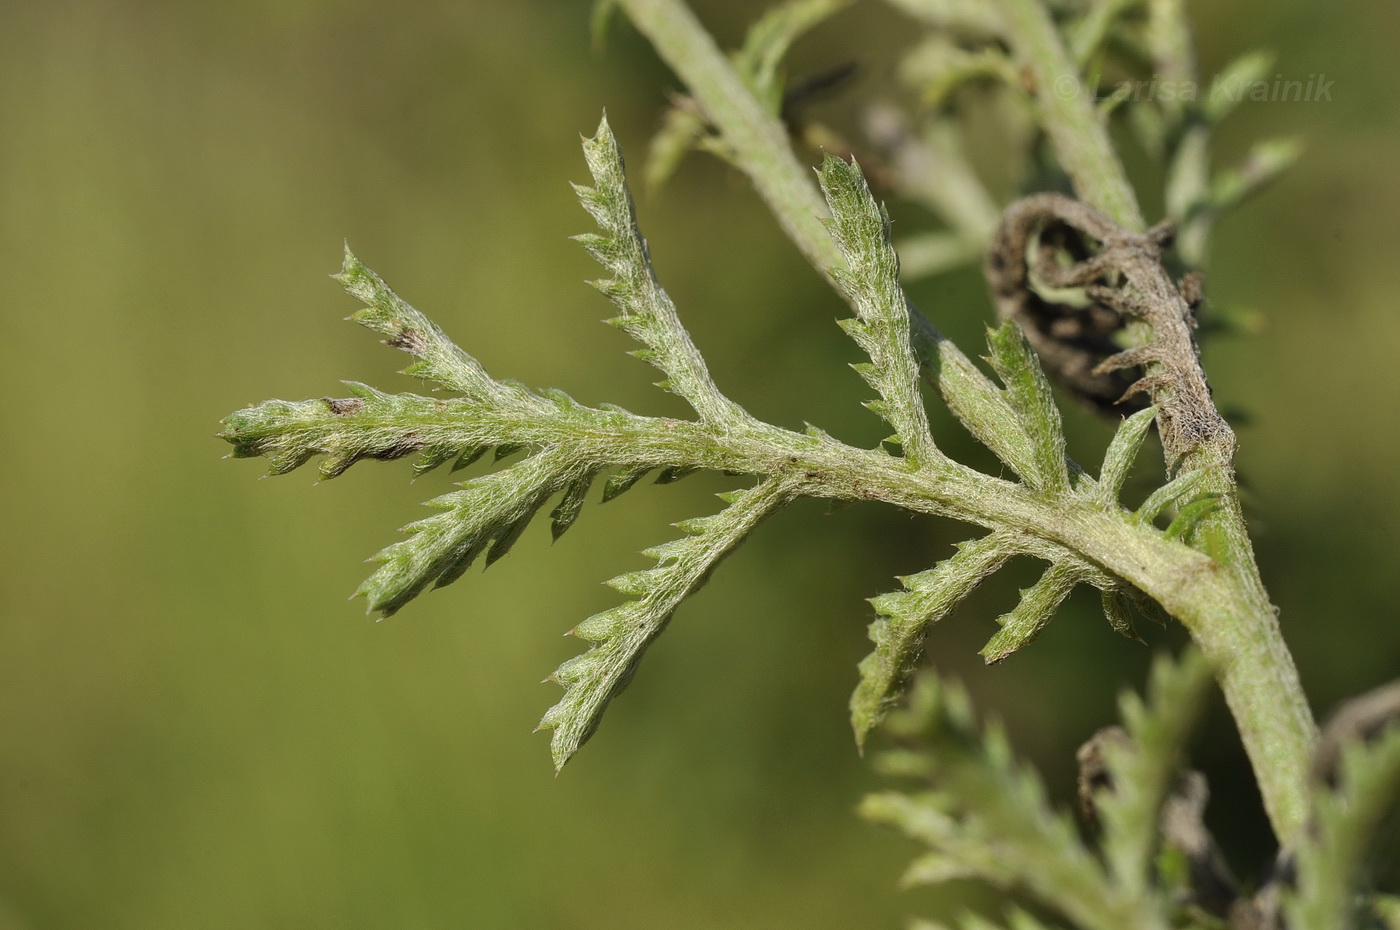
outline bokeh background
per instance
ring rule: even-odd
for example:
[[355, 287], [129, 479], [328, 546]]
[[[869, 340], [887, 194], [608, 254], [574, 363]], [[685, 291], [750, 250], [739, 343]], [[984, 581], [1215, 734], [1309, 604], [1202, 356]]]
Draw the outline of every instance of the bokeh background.
[[[580, 646], [558, 635], [616, 597], [598, 581], [644, 563], [636, 552], [670, 537], [669, 521], [713, 511], [724, 481], [701, 476], [592, 508], [557, 546], [535, 526], [510, 558], [375, 625], [346, 601], [376, 551], [450, 480], [435, 473], [410, 486], [406, 464], [367, 464], [315, 487], [311, 471], [259, 482], [260, 462], [221, 462], [220, 416], [262, 398], [335, 395], [342, 377], [405, 390], [401, 356], [340, 319], [355, 308], [330, 280], [343, 240], [498, 374], [647, 412], [679, 410], [602, 318], [610, 308], [581, 281], [597, 273], [569, 236], [589, 228], [565, 182], [586, 177], [576, 143], [605, 106], [636, 164], [674, 79], [625, 25], [600, 55], [589, 46], [586, 3], [288, 0], [200, 4], [160, 0], [12, 0], [0, 6], [0, 417], [6, 442], [0, 486], [0, 928], [121, 930], [885, 927], [961, 905], [949, 897], [894, 889], [912, 848], [851, 815], [874, 778], [853, 750], [845, 713], [873, 596], [945, 554], [961, 528], [878, 509], [797, 506], [763, 529], [681, 613], [595, 739], [558, 779], [533, 725], [558, 692], [537, 682]], [[1243, 105], [1219, 143], [1227, 160], [1261, 135], [1300, 134], [1309, 148], [1301, 167], [1219, 228], [1208, 283], [1213, 300], [1262, 312], [1264, 332], [1207, 349], [1217, 396], [1250, 414], [1240, 451], [1261, 564], [1317, 708], [1400, 674], [1400, 624], [1395, 617], [1400, 294], [1400, 76], [1392, 64], [1400, 7], [1377, 0], [1193, 3], [1206, 70], [1258, 44], [1279, 51], [1279, 73], [1335, 79], [1332, 103]], [[831, 322], [842, 311], [731, 171], [693, 156], [670, 188], [639, 208], [661, 274], [723, 387], [760, 415], [789, 426], [809, 420], [856, 442], [878, 439], [848, 341]], [[930, 653], [1001, 716], [1062, 797], [1070, 789], [1073, 747], [1113, 716], [1115, 693], [1139, 681], [1152, 650], [1112, 636], [1090, 598], [1075, 599], [1040, 642], [998, 669], [981, 669], [974, 654], [1013, 595], [1003, 578], [931, 638]], [[895, 13], [868, 1], [816, 33], [794, 56], [795, 73], [856, 59], [866, 75], [832, 114], [878, 85], [910, 31]], [[1229, 720], [1217, 709], [1195, 752], [1217, 788], [1216, 822], [1246, 874], [1270, 853]], [[971, 271], [918, 283], [915, 299], [966, 348], [976, 351], [989, 305]], [[1095, 463], [1110, 428], [1077, 411], [1070, 414], [1074, 452]], [[722, 39], [737, 40], [752, 4], [696, 2]], [[975, 456], [943, 415], [940, 443]], [[1151, 648], [1176, 648], [1179, 634], [1152, 629]]]

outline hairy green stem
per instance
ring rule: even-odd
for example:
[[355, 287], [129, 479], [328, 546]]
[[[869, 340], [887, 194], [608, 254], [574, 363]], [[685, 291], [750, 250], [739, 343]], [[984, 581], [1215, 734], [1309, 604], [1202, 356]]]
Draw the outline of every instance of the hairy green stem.
[[766, 111], [692, 12], [681, 0], [619, 0], [618, 4], [652, 44], [663, 60], [681, 77], [712, 123], [721, 130], [740, 168], [748, 176], [781, 225], [803, 254], [821, 271], [842, 265], [842, 259], [821, 221], [829, 213], [816, 188], [812, 172], [797, 161], [783, 124]]
[[1035, 97], [1043, 125], [1061, 165], [1069, 175], [1079, 198], [1130, 230], [1141, 232], [1146, 226], [1133, 191], [1126, 178], [1104, 126], [1088, 98], [1076, 67], [1041, 0], [999, 0], [1008, 35], [1020, 60], [1029, 71], [1035, 87]]
[[[1223, 506], [1200, 529], [1201, 547], [1230, 574], [1229, 596], [1216, 609], [1198, 613], [1173, 610], [1213, 664], [1253, 766], [1270, 820], [1280, 841], [1286, 843], [1299, 831], [1307, 816], [1307, 769], [1317, 737], [1316, 725], [1258, 569], [1240, 506], [1233, 466], [1233, 443], [1206, 443], [1182, 460], [1180, 469], [1209, 468], [1207, 493], [1217, 494]], [[1070, 176], [1080, 198], [1128, 228], [1141, 230], [1145, 225], [1134, 194], [1098, 115], [1078, 87], [1078, 74], [1046, 9], [1038, 0], [999, 0], [1013, 48], [1035, 81], [1037, 99], [1048, 136], [1060, 162]], [[1173, 32], [1176, 67], [1186, 68], [1182, 31]], [[1164, 12], [1180, 7], [1158, 2], [1156, 30], [1165, 33]]]
[[[1212, 467], [1214, 487], [1224, 505], [1203, 530], [1206, 557], [1176, 544], [1130, 533], [1120, 522], [1086, 512], [1053, 512], [1042, 505], [1030, 508], [1013, 486], [969, 509], [957, 496], [970, 490], [954, 473], [941, 473], [936, 495], [910, 494], [896, 504], [989, 525], [989, 516], [1060, 542], [1138, 585], [1182, 621], [1214, 666], [1256, 774], [1270, 820], [1282, 843], [1293, 837], [1305, 821], [1308, 766], [1317, 730], [1259, 575], [1239, 507], [1230, 449], [1202, 446], [1181, 468]], [[795, 157], [780, 122], [760, 105], [691, 11], [679, 0], [619, 0], [619, 5], [683, 81], [735, 153], [736, 160], [800, 250], [825, 275], [842, 260], [820, 219], [828, 214], [811, 179]], [[1008, 35], [1035, 82], [1041, 116], [1054, 149], [1080, 197], [1127, 228], [1145, 228], [1136, 198], [1097, 114], [1080, 89], [1076, 70], [1050, 17], [1038, 0], [999, 0]], [[927, 320], [914, 312], [915, 348], [926, 361], [936, 359], [965, 373], [977, 371]]]

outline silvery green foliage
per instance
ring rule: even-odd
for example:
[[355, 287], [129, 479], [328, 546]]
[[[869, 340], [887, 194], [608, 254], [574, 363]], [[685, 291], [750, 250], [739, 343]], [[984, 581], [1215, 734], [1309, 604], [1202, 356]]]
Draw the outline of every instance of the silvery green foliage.
[[[1393, 713], [1400, 684], [1384, 689], [1386, 699], [1352, 718], [1363, 722], [1334, 740], [1338, 759], [1316, 772], [1311, 823], [1268, 876], [1254, 889], [1237, 883], [1203, 823], [1208, 794], [1203, 776], [1186, 770], [1182, 752], [1199, 717], [1212, 674], [1201, 655], [1191, 650], [1178, 660], [1159, 658], [1153, 665], [1146, 700], [1130, 693], [1119, 699], [1121, 725], [1101, 731], [1081, 749], [1080, 798], [1094, 828], [1092, 845], [1049, 805], [1036, 774], [1016, 762], [998, 725], [978, 725], [964, 690], [929, 673], [915, 681], [907, 708], [889, 716], [885, 729], [897, 745], [876, 757], [877, 768], [916, 787], [869, 796], [860, 809], [868, 819], [895, 827], [927, 848], [904, 873], [905, 885], [935, 885], [960, 879], [985, 882], [1054, 915], [1055, 925], [1083, 930], [1256, 928], [1260, 930], [1391, 930], [1400, 911], [1396, 897], [1366, 893], [1378, 838], [1394, 844], [1395, 803], [1400, 791], [1400, 722]], [[1036, 926], [1014, 908], [1006, 919], [1005, 927]], [[974, 915], [959, 923], [962, 928], [999, 926]]]
[[[1043, 787], [1034, 772], [1017, 763], [999, 726], [977, 724], [964, 690], [928, 674], [918, 679], [907, 709], [890, 717], [887, 728], [902, 746], [877, 756], [877, 765], [888, 775], [917, 782], [915, 791], [873, 794], [861, 805], [864, 817], [893, 826], [928, 848], [904, 874], [907, 885], [937, 884], [953, 880], [978, 880], [1023, 897], [1056, 916], [1056, 925], [1091, 930], [1150, 930], [1183, 925], [1175, 904], [1180, 892], [1157, 882], [1153, 859], [1162, 841], [1157, 822], [1179, 772], [1181, 750], [1211, 677], [1203, 661], [1193, 653], [1180, 664], [1161, 659], [1154, 668], [1148, 703], [1131, 696], [1123, 698], [1124, 732], [1104, 753], [1104, 766], [1112, 787], [1095, 795], [1101, 827], [1100, 849], [1091, 849], [1069, 819], [1049, 806]], [[1013, 910], [1005, 926], [1015, 928], [1040, 926], [1025, 915]], [[962, 927], [996, 926], [972, 917]]]
[[928, 675], [920, 678], [910, 700], [910, 709], [890, 718], [889, 731], [908, 740], [925, 739], [927, 750], [910, 748], [887, 752], [877, 758], [877, 767], [888, 775], [918, 780], [922, 788], [913, 793], [889, 792], [869, 796], [860, 807], [864, 817], [893, 826], [928, 848], [909, 868], [903, 880], [909, 886], [973, 879], [1026, 896], [1083, 930], [1152, 930], [1166, 927], [1155, 899], [1115, 883], [1068, 816], [1051, 808], [1037, 774], [1017, 762], [999, 726], [978, 726], [964, 690]]
[[875, 598], [874, 653], [860, 665], [861, 681], [851, 705], [859, 742], [899, 699], [930, 625], [948, 614], [980, 582], [1013, 556], [1030, 555], [1049, 563], [1045, 574], [1004, 617], [983, 655], [996, 662], [1035, 639], [1073, 586], [1087, 582], [1104, 592], [1106, 613], [1116, 629], [1131, 634], [1129, 607], [1140, 597], [1133, 587], [1062, 541], [1028, 530], [1005, 513], [1007, 499], [1042, 523], [1071, 507], [1155, 546], [1166, 535], [1145, 515], [1134, 516], [1117, 503], [1117, 492], [1149, 428], [1150, 410], [1124, 421], [1096, 481], [1066, 458], [1060, 416], [1037, 360], [1014, 325], [989, 332], [990, 362], [1001, 386], [940, 342], [939, 390], [959, 419], [1021, 479], [1020, 485], [976, 472], [945, 458], [931, 436], [910, 341], [910, 317], [885, 216], [855, 164], [828, 157], [818, 177], [832, 212], [829, 229], [847, 267], [832, 271], [857, 313], [843, 325], [871, 359], [857, 367], [879, 396], [868, 405], [894, 427], [887, 447], [852, 448], [813, 428], [805, 436], [756, 421], [718, 389], [656, 276], [637, 224], [618, 145], [605, 120], [583, 147], [594, 184], [576, 190], [599, 231], [578, 238], [611, 276], [594, 284], [620, 311], [610, 322], [642, 344], [635, 354], [662, 371], [661, 386], [681, 396], [697, 411], [695, 421], [644, 417], [618, 408], [582, 406], [561, 391], [537, 391], [492, 376], [348, 251], [339, 281], [365, 307], [352, 317], [415, 358], [406, 373], [439, 384], [455, 397], [391, 394], [351, 383], [348, 398], [268, 402], [231, 414], [224, 433], [236, 457], [265, 456], [280, 475], [320, 455], [322, 476], [334, 477], [358, 460], [416, 457], [415, 472], [468, 465], [493, 449], [498, 460], [520, 453], [520, 460], [476, 477], [428, 503], [438, 513], [405, 527], [406, 537], [375, 556], [381, 566], [359, 589], [372, 610], [388, 617], [429, 587], [447, 585], [478, 560], [488, 565], [506, 553], [537, 514], [548, 507], [556, 539], [575, 521], [594, 482], [603, 480], [602, 500], [612, 499], [654, 471], [662, 483], [701, 468], [755, 477], [753, 486], [724, 497], [728, 507], [711, 517], [680, 523], [684, 537], [650, 551], [658, 566], [612, 580], [629, 602], [580, 623], [573, 632], [591, 646], [552, 675], [566, 691], [540, 724], [553, 732], [554, 762], [561, 767], [595, 730], [609, 701], [627, 684], [644, 652], [682, 603], [757, 524], [801, 495], [847, 501], [877, 499], [982, 525], [988, 532], [942, 564], [903, 579], [905, 590]]
[[754, 488], [721, 495], [729, 507], [714, 516], [681, 522], [678, 526], [688, 536], [643, 552], [659, 564], [653, 569], [623, 574], [607, 582], [616, 590], [635, 599], [592, 617], [575, 627], [571, 634], [594, 644], [586, 653], [561, 665], [551, 677], [566, 688], [565, 696], [543, 717], [539, 729], [554, 729], [552, 750], [556, 767], [561, 767], [595, 730], [609, 701], [628, 683], [644, 650], [662, 631], [680, 602], [701, 586], [721, 559], [740, 544], [756, 525], [791, 501], [795, 490], [791, 481], [779, 476], [763, 480]]
[[[1071, 552], [1015, 530], [1006, 530], [960, 545], [956, 554], [928, 571], [900, 578], [905, 590], [879, 596], [871, 601], [879, 617], [869, 627], [875, 649], [860, 665], [861, 681], [851, 700], [852, 722], [860, 745], [898, 702], [922, 654], [923, 643], [932, 625], [945, 618], [983, 581], [1016, 555], [1034, 555], [1051, 563], [1038, 583], [1023, 591], [1015, 609], [996, 619], [1001, 629], [981, 651], [988, 663], [1001, 661], [1036, 638], [1072, 589], [1085, 582], [1101, 590], [1107, 618], [1116, 631], [1134, 638], [1133, 614], [1152, 615], [1139, 592]], [[989, 333], [993, 366], [1009, 386], [1001, 390], [985, 379], [941, 383], [954, 412], [969, 430], [1030, 484], [1049, 497], [1080, 498], [1113, 508], [1127, 471], [1145, 439], [1155, 412], [1151, 407], [1124, 420], [1111, 443], [1098, 482], [1082, 474], [1071, 488], [1059, 417], [1040, 368], [1019, 330], [1009, 323]]]
[[1189, 652], [1177, 663], [1163, 658], [1154, 663], [1148, 687], [1148, 702], [1128, 691], [1118, 699], [1123, 738], [1102, 741], [1103, 764], [1112, 781], [1112, 790], [1100, 791], [1094, 798], [1097, 817], [1102, 827], [1100, 846], [1111, 880], [1135, 895], [1147, 895], [1153, 875], [1153, 856], [1157, 854], [1158, 828], [1164, 803], [1174, 789], [1182, 767], [1181, 751], [1198, 720], [1211, 678], [1208, 666], [1198, 653]]
[[899, 279], [899, 261], [889, 239], [889, 220], [883, 209], [876, 206], [857, 164], [827, 155], [819, 176], [824, 194], [833, 214], [827, 228], [848, 266], [831, 272], [857, 312], [856, 318], [840, 321], [843, 328], [869, 356], [870, 362], [852, 366], [882, 397], [865, 405], [896, 429], [891, 441], [902, 444], [905, 456], [916, 465], [942, 457], [933, 442], [921, 393], [919, 364], [911, 348], [909, 311]]
[[1362, 896], [1356, 890], [1369, 886], [1372, 844], [1379, 838], [1395, 843], [1395, 825], [1400, 816], [1396, 808], [1400, 792], [1400, 721], [1393, 717], [1372, 739], [1350, 741], [1341, 747], [1333, 785], [1321, 780], [1313, 792], [1313, 827], [1296, 852], [1297, 886], [1285, 899], [1285, 912], [1289, 926], [1311, 930], [1347, 930], [1371, 926], [1393, 930], [1400, 925], [1400, 902], [1388, 895]]

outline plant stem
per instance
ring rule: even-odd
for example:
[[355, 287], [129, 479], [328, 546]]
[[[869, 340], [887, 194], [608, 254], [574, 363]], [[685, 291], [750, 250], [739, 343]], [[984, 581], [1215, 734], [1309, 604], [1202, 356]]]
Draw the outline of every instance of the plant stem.
[[[785, 232], [818, 272], [841, 294], [829, 270], [845, 264], [823, 222], [830, 214], [817, 188], [814, 172], [797, 161], [783, 123], [760, 104], [704, 27], [682, 0], [618, 0], [618, 4], [672, 70], [686, 83], [690, 93], [725, 138], [740, 169], [744, 171]], [[952, 368], [969, 377], [986, 379], [984, 374], [911, 303], [910, 308], [912, 346], [930, 380], [943, 368]]]
[[[1230, 448], [1202, 446], [1181, 468], [1213, 467], [1213, 491], [1225, 505], [1204, 529], [1204, 551], [1214, 558], [1211, 571], [1183, 570], [1183, 562], [1137, 540], [1128, 547], [1129, 539], [1096, 520], [1094, 532], [1072, 533], [1073, 513], [1054, 520], [1040, 513], [1026, 529], [1057, 538], [1142, 588], [1182, 621], [1214, 666], [1256, 774], [1268, 815], [1281, 842], [1289, 842], [1306, 818], [1308, 767], [1317, 730], [1260, 577], [1239, 507]], [[823, 275], [842, 261], [820, 219], [828, 214], [806, 169], [796, 160], [781, 123], [758, 103], [705, 29], [681, 0], [619, 0], [619, 4], [684, 83], [730, 146], [739, 165], [801, 251]], [[1133, 192], [1101, 122], [1080, 89], [1077, 73], [1051, 20], [1038, 0], [999, 0], [1012, 42], [1035, 81], [1040, 112], [1052, 144], [1080, 197], [1126, 227], [1141, 230], [1145, 224]], [[916, 349], [925, 360], [941, 356], [943, 363], [978, 371], [920, 315], [913, 313]], [[1067, 83], [1055, 84], [1062, 76], [1075, 82], [1072, 93], [1064, 93]]]
[[[1188, 616], [1174, 611], [1213, 665], [1252, 763], [1270, 819], [1280, 843], [1288, 843], [1307, 818], [1308, 767], [1317, 738], [1316, 725], [1259, 573], [1239, 502], [1231, 443], [1204, 443], [1178, 463], [1181, 469], [1209, 468], [1208, 493], [1217, 494], [1223, 506], [1199, 529], [1200, 547], [1232, 574], [1234, 596], [1229, 607]], [[1081, 199], [1128, 228], [1141, 230], [1145, 225], [1133, 191], [1096, 112], [1078, 88], [1079, 80], [1058, 32], [1040, 0], [999, 0], [1013, 48], [1034, 78], [1037, 99], [1051, 144]], [[1161, 33], [1169, 28], [1161, 21], [1167, 12], [1180, 12], [1179, 4], [1157, 3], [1155, 28]], [[1185, 68], [1184, 27], [1171, 33], [1179, 56], [1176, 67]]]
[[684, 80], [691, 94], [714, 125], [720, 128], [740, 168], [750, 179], [789, 237], [820, 272], [844, 263], [821, 221], [830, 214], [815, 185], [813, 172], [799, 164], [782, 123], [766, 111], [686, 4], [678, 0], [620, 0], [619, 5], [669, 66]]
[[1079, 69], [1075, 66], [1041, 0], [1000, 0], [999, 4], [1013, 48], [1031, 76], [1042, 123], [1061, 164], [1073, 182], [1078, 197], [1124, 227], [1140, 233], [1146, 225], [1106, 131], [1081, 82]]

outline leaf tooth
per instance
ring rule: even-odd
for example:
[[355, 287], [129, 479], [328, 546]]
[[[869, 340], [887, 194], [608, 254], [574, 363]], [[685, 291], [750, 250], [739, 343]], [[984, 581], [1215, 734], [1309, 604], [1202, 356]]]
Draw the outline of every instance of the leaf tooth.
[[553, 674], [554, 679], [561, 684], [571, 684], [580, 680], [587, 674], [589, 669], [596, 664], [598, 657], [591, 648], [589, 651], [565, 661], [557, 668]]
[[367, 608], [369, 612], [378, 612], [384, 617], [392, 616], [428, 585], [434, 572], [404, 563], [392, 557], [393, 551], [403, 544], [397, 544], [384, 550], [379, 554], [391, 556], [381, 560], [385, 564], [363, 583], [356, 593], [365, 595], [369, 601]]
[[[605, 323], [618, 329], [627, 335], [639, 340], [649, 334], [650, 322], [647, 318], [634, 314], [629, 313], [606, 319]], [[650, 357], [638, 353], [650, 351], [646, 349], [630, 350], [627, 354], [649, 361], [655, 357], [655, 353]]]
[[327, 455], [320, 464], [318, 470], [320, 477], [328, 480], [339, 476], [362, 457], [360, 453], [352, 451], [334, 453]]
[[491, 539], [487, 534], [482, 533], [472, 537], [466, 545], [460, 549], [458, 555], [447, 562], [438, 575], [433, 584], [434, 589], [445, 587], [457, 580], [470, 568], [485, 550]]
[[[401, 370], [402, 374], [423, 380], [436, 380], [436, 368], [434, 362], [426, 358], [418, 358]], [[397, 347], [393, 340], [382, 340], [383, 344]]]
[[342, 382], [352, 396], [364, 400], [369, 403], [382, 403], [391, 399], [389, 395], [363, 383], [348, 380]]
[[521, 516], [502, 527], [492, 538], [489, 550], [484, 558], [484, 567], [488, 568], [510, 551], [519, 539], [534, 516], [541, 501], [539, 501]]
[[541, 396], [551, 401], [560, 409], [564, 411], [578, 411], [582, 409], [582, 405], [564, 391], [556, 388], [549, 388], [540, 392]]
[[526, 443], [504, 443], [495, 447], [494, 458], [498, 462], [526, 448]]
[[649, 466], [640, 466], [621, 470], [614, 473], [606, 480], [602, 495], [602, 502], [606, 503], [614, 499], [633, 487], [653, 468]]
[[269, 464], [268, 476], [278, 476], [291, 472], [311, 459], [315, 454], [313, 450], [301, 448], [294, 449], [279, 449], [265, 453]]
[[422, 451], [412, 467], [415, 477], [420, 477], [452, 459], [458, 454], [458, 450], [448, 446], [427, 446]]
[[641, 597], [654, 588], [655, 584], [655, 579], [651, 570], [639, 570], [621, 574], [603, 583], [628, 597]]
[[619, 607], [596, 614], [581, 622], [570, 631], [570, 635], [583, 640], [593, 642], [600, 642], [611, 638], [618, 633], [625, 619], [625, 615]]
[[588, 232], [573, 235], [568, 238], [572, 241], [577, 242], [586, 248], [597, 247], [601, 248], [614, 241], [613, 237], [594, 232]]
[[569, 484], [565, 490], [559, 502], [551, 513], [551, 528], [552, 538], [556, 541], [571, 527], [581, 513], [588, 491], [591, 486], [594, 474], [590, 472]]
[[[534, 732], [540, 732], [554, 729], [564, 722], [568, 709], [562, 700], [548, 709], [536, 725]], [[555, 674], [551, 673], [544, 682], [558, 683]]]
[[1173, 387], [1172, 379], [1162, 376], [1147, 376], [1136, 381], [1128, 387], [1115, 403], [1123, 403], [1140, 393], [1152, 393], [1163, 389]]
[[867, 599], [877, 614], [887, 617], [901, 616], [910, 606], [911, 598], [907, 592], [889, 592]]
[[836, 322], [838, 326], [846, 333], [858, 341], [864, 338], [868, 330], [867, 322], [858, 317], [839, 318]]
[[1143, 643], [1143, 639], [1136, 631], [1133, 621], [1133, 610], [1130, 598], [1122, 589], [1106, 589], [1101, 594], [1101, 603], [1107, 620], [1114, 631], [1127, 638]]
[[[442, 511], [454, 509], [468, 502], [473, 491], [471, 489], [478, 484], [478, 479], [472, 479], [468, 481], [459, 483], [461, 490], [451, 492], [425, 501], [420, 505], [426, 508]], [[413, 522], [402, 528], [403, 532], [417, 532], [417, 529], [433, 520], [432, 516]]]
[[622, 269], [622, 251], [616, 238], [595, 233], [585, 233], [571, 237], [574, 241], [579, 242], [592, 258], [616, 274]]
[[595, 188], [587, 186], [574, 184], [574, 190], [581, 204], [584, 208], [600, 226], [606, 229], [612, 226], [610, 214], [611, 208], [607, 196]]
[[[924, 886], [934, 886], [957, 880], [974, 879], [981, 876], [976, 868], [957, 858], [940, 852], [932, 852], [920, 856], [906, 869], [899, 881], [901, 887], [907, 889]], [[980, 927], [989, 928], [993, 925], [979, 923], [975, 926], [969, 921], [964, 921], [963, 930], [976, 930]]]
[[1152, 362], [1161, 360], [1163, 353], [1161, 346], [1155, 343], [1119, 352], [1108, 357], [1101, 362], [1092, 370], [1092, 374], [1099, 375], [1130, 368], [1142, 367]]
[[670, 466], [662, 469], [655, 481], [656, 484], [667, 484], [677, 481], [694, 473], [700, 470], [698, 466]]
[[[633, 290], [630, 284], [618, 278], [588, 280], [588, 285], [594, 288], [616, 304], [625, 304]], [[609, 320], [612, 325], [620, 325]], [[613, 319], [626, 319], [625, 316]]]
[[715, 524], [715, 520], [714, 516], [708, 516], [706, 517], [691, 518], [675, 522], [672, 525], [689, 535], [701, 535], [706, 532], [707, 528]]
[[1123, 589], [1128, 600], [1140, 616], [1162, 628], [1168, 628], [1170, 616], [1159, 603], [1135, 587], [1129, 586]]
[[465, 448], [451, 467], [453, 472], [466, 468], [481, 458], [485, 453], [491, 449], [491, 446], [484, 444]]
[[688, 540], [682, 539], [669, 541], [643, 550], [642, 554], [659, 562], [664, 562], [676, 558], [684, 553], [688, 547]]

